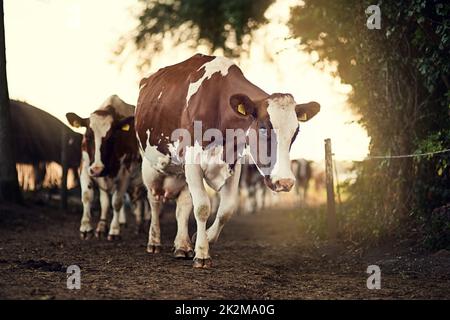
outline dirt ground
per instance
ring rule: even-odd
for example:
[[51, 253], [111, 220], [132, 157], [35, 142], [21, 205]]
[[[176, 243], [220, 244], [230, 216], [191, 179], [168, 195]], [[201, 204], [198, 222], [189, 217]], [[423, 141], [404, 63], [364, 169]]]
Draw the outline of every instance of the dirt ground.
[[[213, 270], [193, 270], [192, 261], [172, 259], [171, 252], [176, 226], [173, 211], [166, 212], [162, 218], [162, 233], [163, 249], [161, 254], [151, 255], [145, 252], [147, 236], [143, 234], [135, 236], [132, 223], [124, 230], [122, 241], [116, 242], [93, 239], [81, 242], [78, 235], [79, 213], [62, 213], [55, 209], [35, 205], [24, 208], [0, 206], [0, 298], [7, 299], [348, 299], [450, 299], [450, 252], [427, 253], [411, 249], [407, 243], [391, 243], [379, 248], [364, 251], [340, 244], [331, 246], [324, 242], [315, 242], [300, 233], [298, 223], [293, 214], [286, 211], [268, 211], [252, 215], [236, 216], [226, 225], [218, 243], [212, 246]], [[366, 286], [366, 268], [373, 264], [381, 266], [381, 290], [368, 290]], [[68, 265], [78, 265], [81, 269], [81, 290], [66, 289], [66, 270]], [[191, 235], [195, 225], [191, 220]]]

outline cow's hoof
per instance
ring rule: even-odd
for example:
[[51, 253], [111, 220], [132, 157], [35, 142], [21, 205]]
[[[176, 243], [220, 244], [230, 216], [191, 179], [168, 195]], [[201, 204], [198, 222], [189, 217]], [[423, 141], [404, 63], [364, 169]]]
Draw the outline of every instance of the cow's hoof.
[[91, 231], [86, 231], [80, 232], [80, 239], [83, 240], [88, 240], [92, 238], [93, 236], [93, 230], [89, 230]]
[[203, 259], [198, 258], [194, 258], [193, 263], [193, 268], [200, 269], [207, 269], [212, 267], [212, 260], [211, 258]]
[[147, 252], [153, 254], [157, 254], [161, 252], [161, 245], [153, 245], [149, 244], [148, 246], [147, 244]]
[[123, 228], [127, 228], [128, 226], [128, 224], [126, 223], [120, 223], [120, 227]]
[[107, 236], [107, 226], [106, 221], [102, 220], [97, 224], [96, 232], [95, 230], [95, 235], [97, 239], [105, 239]]
[[99, 239], [103, 239], [107, 238], [107, 234], [106, 230], [96, 230], [95, 235], [96, 238]]
[[109, 234], [107, 238], [108, 241], [117, 241], [121, 240], [121, 236], [119, 235], [113, 235]]
[[193, 250], [189, 250], [186, 254], [186, 258], [189, 259], [193, 259], [195, 255], [194, 251]]
[[192, 249], [187, 251], [182, 249], [175, 249], [173, 254], [174, 258], [179, 259], [192, 259], [194, 256], [194, 252]]

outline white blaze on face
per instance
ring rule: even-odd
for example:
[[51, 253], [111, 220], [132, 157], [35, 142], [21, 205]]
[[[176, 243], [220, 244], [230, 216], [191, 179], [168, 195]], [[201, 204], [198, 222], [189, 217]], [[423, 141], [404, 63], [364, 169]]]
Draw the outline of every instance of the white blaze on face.
[[228, 74], [228, 70], [234, 63], [230, 60], [226, 58], [219, 56], [201, 66], [197, 71], [201, 70], [203, 67], [205, 70], [204, 75], [200, 79], [193, 83], [189, 84], [188, 92], [186, 98], [186, 105], [187, 107], [190, 99], [199, 89], [204, 80], [210, 79], [213, 74], [217, 72], [220, 72], [222, 76], [226, 76]]
[[270, 175], [273, 183], [281, 179], [291, 179], [296, 180], [291, 170], [291, 167], [289, 155], [291, 140], [298, 126], [298, 122], [295, 111], [295, 102], [291, 96], [285, 96], [268, 100], [268, 107], [267, 109], [269, 117], [275, 132], [277, 141], [276, 149], [276, 162]]
[[94, 161], [91, 167], [104, 167], [101, 158], [101, 146], [102, 140], [106, 135], [111, 128], [113, 120], [112, 116], [103, 116], [93, 113], [90, 117], [90, 127], [94, 134], [94, 147], [95, 145], [94, 154]]

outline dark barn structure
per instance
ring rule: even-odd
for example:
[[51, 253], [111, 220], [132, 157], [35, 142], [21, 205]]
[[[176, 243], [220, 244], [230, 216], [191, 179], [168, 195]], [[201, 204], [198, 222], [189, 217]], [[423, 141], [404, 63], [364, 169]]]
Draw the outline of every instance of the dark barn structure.
[[[40, 186], [45, 176], [46, 163], [55, 162], [63, 166], [73, 170], [74, 176], [78, 177], [78, 167], [80, 166], [81, 154], [81, 147], [82, 135], [75, 132], [58, 119], [50, 114], [42, 110], [27, 103], [15, 100], [10, 100], [15, 159], [18, 164], [28, 164], [34, 167], [36, 186]], [[64, 151], [66, 163], [61, 162]]]

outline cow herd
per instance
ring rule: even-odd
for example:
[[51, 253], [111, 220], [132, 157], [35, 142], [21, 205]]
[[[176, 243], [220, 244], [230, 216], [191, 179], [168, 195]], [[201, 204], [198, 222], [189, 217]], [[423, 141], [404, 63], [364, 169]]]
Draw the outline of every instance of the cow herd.
[[[251, 199], [263, 199], [266, 188], [276, 192], [288, 192], [294, 187], [296, 178], [306, 192], [311, 171], [308, 163], [290, 163], [289, 152], [292, 144], [299, 135], [299, 122], [308, 121], [320, 111], [320, 105], [315, 102], [297, 104], [291, 94], [278, 93], [268, 94], [245, 78], [238, 66], [226, 58], [197, 54], [184, 61], [161, 69], [140, 81], [139, 96], [136, 107], [126, 103], [117, 96], [110, 97], [87, 117], [82, 117], [74, 113], [67, 113], [66, 117], [72, 127], [86, 127], [81, 143], [81, 162], [80, 177], [83, 211], [80, 228], [81, 238], [86, 239], [94, 235], [114, 240], [120, 238], [123, 218], [124, 196], [128, 194], [139, 222], [151, 215], [147, 248], [147, 252], [157, 255], [161, 250], [160, 212], [167, 201], [174, 201], [176, 205], [177, 234], [174, 240], [174, 258], [193, 259], [193, 268], [208, 268], [212, 266], [210, 244], [217, 241], [222, 229], [238, 208], [240, 188], [247, 190]], [[101, 210], [99, 222], [94, 227], [91, 212], [95, 187], [99, 190]], [[217, 191], [216, 206], [217, 212], [213, 223], [207, 228], [207, 221], [213, 209], [207, 188]], [[188, 230], [188, 222], [192, 211], [196, 222], [196, 232], [191, 239]], [[112, 205], [113, 217], [108, 229], [107, 216]], [[261, 206], [261, 201], [256, 201], [251, 210], [256, 212]]]

